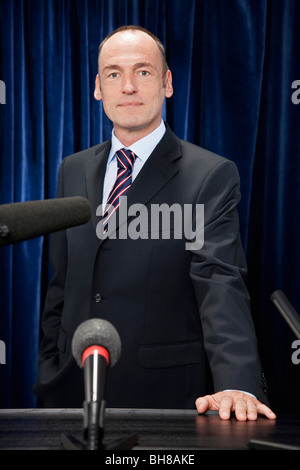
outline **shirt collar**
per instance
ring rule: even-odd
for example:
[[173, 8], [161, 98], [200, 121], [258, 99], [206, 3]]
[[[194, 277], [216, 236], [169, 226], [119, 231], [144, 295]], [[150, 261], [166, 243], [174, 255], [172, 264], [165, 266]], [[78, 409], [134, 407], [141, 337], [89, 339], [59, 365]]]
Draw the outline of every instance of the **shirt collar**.
[[[136, 154], [138, 158], [139, 158], [145, 162], [159, 142], [162, 138], [166, 130], [163, 120], [162, 119], [160, 125], [153, 131], [150, 134], [139, 140], [130, 146], [130, 150]], [[109, 164], [113, 159], [117, 150], [118, 151], [125, 146], [119, 141], [115, 135], [113, 129], [112, 134], [111, 143], [111, 147], [109, 156], [107, 164]]]

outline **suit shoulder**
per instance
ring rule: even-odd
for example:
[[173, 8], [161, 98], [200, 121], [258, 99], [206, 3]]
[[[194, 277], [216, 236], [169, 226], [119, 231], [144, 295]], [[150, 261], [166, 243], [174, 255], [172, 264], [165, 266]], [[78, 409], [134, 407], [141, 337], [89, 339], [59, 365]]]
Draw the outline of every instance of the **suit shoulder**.
[[77, 152], [67, 156], [63, 158], [64, 165], [74, 165], [79, 164], [79, 166], [82, 162], [86, 163], [90, 160], [92, 160], [103, 150], [109, 145], [109, 141], [107, 141], [102, 143]]
[[208, 178], [212, 178], [220, 180], [231, 180], [238, 184], [240, 180], [239, 172], [236, 164], [231, 160], [187, 141], [181, 140], [182, 164], [191, 175], [197, 175], [197, 178], [201, 174], [204, 179]]
[[235, 165], [234, 162], [224, 157], [206, 149], [190, 142], [184, 140], [180, 140], [181, 147], [183, 156], [192, 160], [198, 163], [205, 164], [211, 167], [221, 164], [226, 164], [226, 163], [230, 164]]

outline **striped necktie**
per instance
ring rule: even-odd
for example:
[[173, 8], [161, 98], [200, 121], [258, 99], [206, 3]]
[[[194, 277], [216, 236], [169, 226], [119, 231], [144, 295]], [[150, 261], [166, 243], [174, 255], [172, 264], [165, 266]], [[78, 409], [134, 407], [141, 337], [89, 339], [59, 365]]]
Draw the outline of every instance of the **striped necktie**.
[[132, 172], [133, 166], [136, 156], [131, 150], [122, 149], [116, 152], [117, 162], [118, 168], [117, 177], [114, 185], [110, 193], [107, 201], [106, 208], [103, 218], [104, 233], [108, 228], [108, 222], [110, 218], [113, 214], [118, 208], [120, 204], [120, 198], [126, 194], [132, 182]]

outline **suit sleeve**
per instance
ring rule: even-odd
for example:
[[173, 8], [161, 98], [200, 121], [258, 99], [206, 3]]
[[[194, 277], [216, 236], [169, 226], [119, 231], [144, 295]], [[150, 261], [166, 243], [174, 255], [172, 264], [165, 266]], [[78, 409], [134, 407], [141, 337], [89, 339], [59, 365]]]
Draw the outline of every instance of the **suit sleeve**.
[[192, 253], [191, 276], [196, 293], [203, 332], [204, 344], [213, 377], [215, 392], [226, 389], [233, 389], [246, 391], [255, 395], [262, 401], [267, 402], [257, 347], [257, 340], [250, 310], [250, 299], [245, 283], [247, 268], [240, 237], [239, 224], [237, 205], [240, 199], [239, 178], [236, 166], [228, 160], [224, 160], [213, 168], [207, 176], [198, 196], [198, 203], [204, 204], [204, 243], [202, 248]]
[[[39, 350], [38, 367], [38, 375], [37, 382], [34, 387], [34, 391], [38, 394], [39, 385], [47, 382], [56, 375], [59, 365], [58, 352], [59, 330], [60, 332], [61, 319], [64, 303], [64, 292], [67, 264], [67, 250], [66, 231], [62, 230], [51, 235], [50, 244], [50, 262], [54, 274], [49, 284], [45, 305], [42, 318], [42, 339]], [[62, 183], [64, 162], [60, 165], [56, 197], [63, 197]]]

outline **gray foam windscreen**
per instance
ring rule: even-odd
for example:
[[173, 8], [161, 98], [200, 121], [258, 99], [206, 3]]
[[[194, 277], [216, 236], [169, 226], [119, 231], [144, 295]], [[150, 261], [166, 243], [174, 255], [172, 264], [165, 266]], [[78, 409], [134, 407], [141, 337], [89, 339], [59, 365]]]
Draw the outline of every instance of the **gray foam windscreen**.
[[12, 244], [20, 242], [79, 225], [87, 223], [91, 216], [91, 206], [89, 202], [86, 198], [79, 196], [70, 197], [44, 200], [30, 201], [0, 205], [0, 246]]
[[88, 347], [97, 345], [103, 347], [108, 350], [110, 357], [110, 367], [112, 367], [118, 362], [121, 352], [121, 341], [118, 333], [114, 326], [109, 322], [105, 320], [96, 318], [92, 318], [80, 324], [74, 334], [72, 341], [72, 353], [79, 367], [82, 367], [82, 354]]

